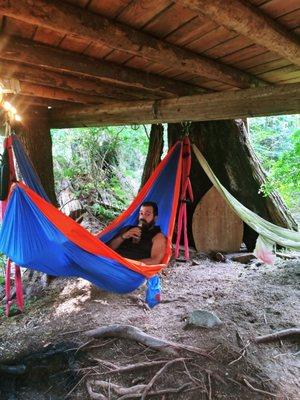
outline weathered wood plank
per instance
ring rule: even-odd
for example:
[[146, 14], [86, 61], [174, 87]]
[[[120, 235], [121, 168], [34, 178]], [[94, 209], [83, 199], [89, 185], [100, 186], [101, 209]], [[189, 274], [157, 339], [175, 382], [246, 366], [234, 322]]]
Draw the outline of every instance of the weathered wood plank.
[[51, 69], [60, 72], [67, 72], [88, 78], [95, 78], [105, 83], [121, 85], [149, 91], [161, 96], [190, 94], [201, 91], [200, 89], [183, 83], [173, 81], [169, 79], [146, 73], [141, 72], [134, 69], [116, 65], [106, 61], [101, 61], [77, 54], [53, 48], [42, 44], [38, 44], [18, 38], [9, 37], [5, 35], [0, 35], [0, 47], [1, 45], [0, 59], [8, 60], [38, 66], [38, 67]]
[[268, 87], [222, 92], [209, 94], [189, 96], [171, 99], [154, 101], [145, 101], [111, 104], [108, 106], [92, 106], [67, 108], [62, 112], [57, 113], [53, 109], [51, 121], [51, 126], [59, 128], [64, 127], [105, 125], [139, 123], [179, 122], [187, 120], [198, 121], [243, 118], [248, 117], [269, 115], [290, 114], [299, 113], [300, 109], [300, 83], [283, 85]]
[[228, 0], [225, 2], [222, 0], [211, 0], [208, 2], [205, 0], [174, 0], [180, 4], [189, 7], [193, 10], [206, 14], [216, 22], [238, 32], [251, 39], [256, 43], [286, 58], [296, 65], [300, 65], [300, 47], [298, 38], [288, 31], [275, 21], [270, 18], [256, 8], [252, 7], [246, 3], [238, 0]]
[[12, 1], [4, 0], [0, 0], [0, 13], [7, 16], [14, 17], [31, 24], [44, 27], [68, 34], [78, 36], [84, 39], [99, 43], [104, 43], [111, 48], [119, 50], [126, 51], [131, 54], [140, 56], [150, 61], [161, 63], [169, 67], [176, 65], [184, 71], [193, 73], [243, 88], [255, 85], [261, 85], [263, 82], [255, 77], [221, 63], [193, 53], [181, 48], [165, 42], [116, 22], [113, 22], [104, 17], [68, 4], [57, 1], [49, 2], [45, 0], [16, 0]]

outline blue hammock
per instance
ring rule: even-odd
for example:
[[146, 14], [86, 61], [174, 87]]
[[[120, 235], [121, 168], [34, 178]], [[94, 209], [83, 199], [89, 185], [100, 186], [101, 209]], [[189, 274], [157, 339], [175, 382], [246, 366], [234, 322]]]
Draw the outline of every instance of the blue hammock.
[[[27, 185], [20, 183], [13, 185], [0, 232], [0, 251], [5, 254], [18, 265], [37, 270], [55, 276], [81, 277], [106, 290], [118, 293], [128, 293], [139, 287], [144, 280], [153, 276], [167, 264], [171, 254], [171, 241], [174, 225], [180, 187], [182, 152], [182, 144], [179, 142], [172, 148], [127, 210], [112, 223], [102, 234], [94, 236], [74, 221], [66, 216], [45, 200], [46, 196], [35, 177], [31, 172], [32, 167], [18, 140], [13, 140], [13, 147], [23, 178]], [[157, 222], [168, 241], [167, 251], [162, 264], [154, 266], [145, 265], [122, 257], [105, 244], [124, 226], [136, 224], [140, 205], [145, 201], [156, 201], [160, 211]]]

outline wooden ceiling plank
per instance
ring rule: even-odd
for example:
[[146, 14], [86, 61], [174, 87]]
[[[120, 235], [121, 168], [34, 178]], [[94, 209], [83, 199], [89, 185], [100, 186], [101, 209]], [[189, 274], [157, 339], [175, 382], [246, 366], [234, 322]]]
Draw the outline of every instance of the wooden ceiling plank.
[[254, 57], [249, 58], [236, 63], [235, 65], [237, 65], [241, 68], [246, 69], [251, 67], [255, 67], [267, 63], [265, 62], [270, 62], [278, 59], [278, 55], [270, 52], [265, 52], [263, 53], [258, 55]]
[[171, 68], [176, 65], [182, 70], [204, 76], [242, 88], [257, 85], [266, 84], [256, 78], [226, 65], [217, 62], [211, 59], [194, 54], [186, 50], [159, 40], [142, 32], [140, 32], [121, 24], [113, 22], [104, 17], [58, 1], [49, 2], [46, 0], [35, 0], [33, 5], [32, 0], [16, 0], [8, 1], [4, 0], [0, 2], [0, 13], [9, 16], [14, 15], [19, 19], [35, 25], [42, 26], [72, 35], [77, 35], [84, 39], [104, 43], [108, 46], [115, 49], [126, 51], [131, 54], [140, 56], [152, 62], [162, 63]]
[[204, 54], [209, 57], [212, 57], [217, 59], [236, 52], [252, 45], [252, 41], [240, 35], [237, 36], [232, 38], [231, 38], [226, 41], [207, 50], [202, 54]]
[[244, 63], [248, 64], [248, 60], [254, 60], [254, 65], [256, 65], [255, 62], [260, 59], [263, 55], [268, 54], [272, 54], [273, 57], [277, 59], [278, 55], [270, 52], [268, 51], [264, 48], [260, 46], [254, 45], [252, 45], [247, 47], [236, 52], [235, 52], [223, 57], [221, 57], [222, 61], [226, 60], [229, 64], [237, 65], [240, 69], [243, 64]]
[[106, 56], [104, 58], [106, 61], [115, 62], [118, 64], [127, 64], [125, 63], [133, 57], [133, 56], [125, 52], [118, 50], [114, 50]]
[[205, 17], [201, 16], [197, 16], [192, 20], [188, 22], [180, 27], [175, 31], [169, 34], [166, 38], [167, 41], [176, 45], [181, 46], [185, 46], [190, 43], [198, 39], [202, 36], [214, 30], [217, 26], [213, 21], [209, 20]]
[[118, 15], [117, 20], [130, 26], [136, 29], [140, 29], [145, 26], [148, 22], [153, 20], [158, 15], [159, 15], [174, 2], [171, 0], [156, 0], [154, 3], [153, 0], [135, 0], [130, 2], [126, 8]]
[[291, 30], [295, 29], [295, 28], [299, 27], [300, 15], [300, 9], [299, 9], [295, 11], [284, 15], [280, 17], [279, 17], [277, 21], [281, 23], [280, 24], [286, 27]]
[[177, 29], [183, 24], [189, 21], [195, 17], [195, 13], [188, 9], [180, 7], [180, 5], [174, 4], [170, 1], [171, 7], [167, 8], [164, 12], [161, 13], [155, 18], [150, 22], [144, 26], [143, 30], [157, 37], [162, 38], [166, 37], [170, 33]]
[[120, 124], [145, 123], [179, 122], [185, 120], [193, 121], [243, 118], [253, 116], [288, 114], [294, 114], [299, 112], [300, 100], [300, 83], [281, 85], [213, 93], [200, 95], [188, 96], [173, 99], [154, 101], [145, 101], [110, 104], [109, 106], [92, 106], [64, 108], [62, 112], [51, 111], [51, 127], [58, 128]]
[[283, 67], [290, 65], [290, 62], [287, 60], [280, 58], [273, 61], [264, 63], [254, 67], [250, 67], [248, 70], [252, 73], [254, 74], [258, 74], [270, 71], [274, 69], [280, 68]]
[[87, 56], [92, 57], [96, 59], [103, 59], [114, 50], [102, 44], [89, 43], [91, 44], [86, 48], [82, 54], [86, 55]]
[[[7, 78], [14, 78], [23, 81], [41, 85], [46, 85], [50, 87], [63, 89], [93, 96], [102, 96], [117, 99], [129, 100], [144, 99], [149, 98], [149, 93], [145, 91], [140, 91], [108, 85], [106, 85], [97, 81], [84, 78], [80, 78], [67, 74], [63, 74], [43, 69], [33, 67], [28, 65], [15, 63], [4, 61], [0, 61], [0, 76]], [[150, 97], [155, 98], [159, 98], [158, 96], [154, 96], [150, 94]]]
[[208, 1], [204, 0], [175, 0], [177, 3], [207, 15], [220, 25], [223, 25], [251, 39], [258, 44], [288, 60], [295, 65], [300, 65], [300, 47], [298, 38], [288, 31], [278, 23], [267, 16], [258, 9], [244, 2], [237, 0], [212, 0]]
[[228, 40], [233, 38], [237, 36], [237, 33], [233, 31], [229, 31], [226, 27], [220, 26], [206, 34], [202, 36], [198, 39], [192, 42], [184, 47], [188, 49], [193, 51], [197, 53], [203, 53], [209, 49], [214, 47], [220, 45]]
[[66, 35], [60, 43], [59, 48], [78, 53], [84, 53], [84, 52], [92, 42], [82, 39], [79, 37], [74, 37], [71, 35]]
[[129, 0], [92, 0], [87, 8], [91, 11], [105, 16], [111, 18], [116, 18], [128, 5], [131, 1]]
[[287, 66], [270, 71], [269, 71], [259, 74], [259, 76], [265, 77], [272, 82], [276, 83], [281, 81], [285, 79], [291, 79], [295, 78], [300, 77], [300, 68], [298, 68], [292, 64], [292, 65]]
[[271, 0], [273, 1], [268, 1], [268, 2], [261, 5], [260, 5], [259, 9], [266, 13], [269, 16], [274, 19], [276, 19], [281, 16], [292, 12], [298, 9], [299, 7], [299, 0], [290, 0], [286, 1], [278, 0]]
[[84, 77], [98, 79], [102, 82], [110, 84], [123, 85], [137, 89], [141, 89], [158, 95], [165, 96], [195, 93], [198, 89], [189, 85], [147, 73], [138, 71], [132, 68], [124, 67], [105, 61], [100, 61], [77, 54], [68, 52], [41, 44], [39, 44], [13, 37], [8, 37], [4, 35], [0, 35], [0, 59], [23, 63], [54, 70], [58, 72], [65, 72]]

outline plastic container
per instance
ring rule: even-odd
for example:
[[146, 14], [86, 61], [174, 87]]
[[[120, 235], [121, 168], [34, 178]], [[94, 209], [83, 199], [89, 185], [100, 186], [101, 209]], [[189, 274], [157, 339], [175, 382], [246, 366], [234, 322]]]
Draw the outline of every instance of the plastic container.
[[147, 280], [147, 284], [146, 301], [150, 308], [152, 308], [156, 305], [161, 301], [161, 286], [159, 277], [156, 275], [151, 278]]

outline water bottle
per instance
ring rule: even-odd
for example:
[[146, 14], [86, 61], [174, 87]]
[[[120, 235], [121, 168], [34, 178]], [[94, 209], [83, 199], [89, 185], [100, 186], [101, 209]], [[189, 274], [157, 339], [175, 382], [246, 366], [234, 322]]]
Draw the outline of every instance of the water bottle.
[[[132, 241], [134, 244], [138, 244], [140, 242], [141, 238], [142, 237], [136, 238], [134, 237], [132, 240]], [[140, 221], [139, 221], [137, 226], [142, 230], [144, 223], [141, 219]]]
[[156, 305], [161, 301], [161, 288], [160, 281], [159, 277], [156, 275], [151, 278], [147, 280], [147, 284], [146, 301], [150, 308], [152, 308]]

